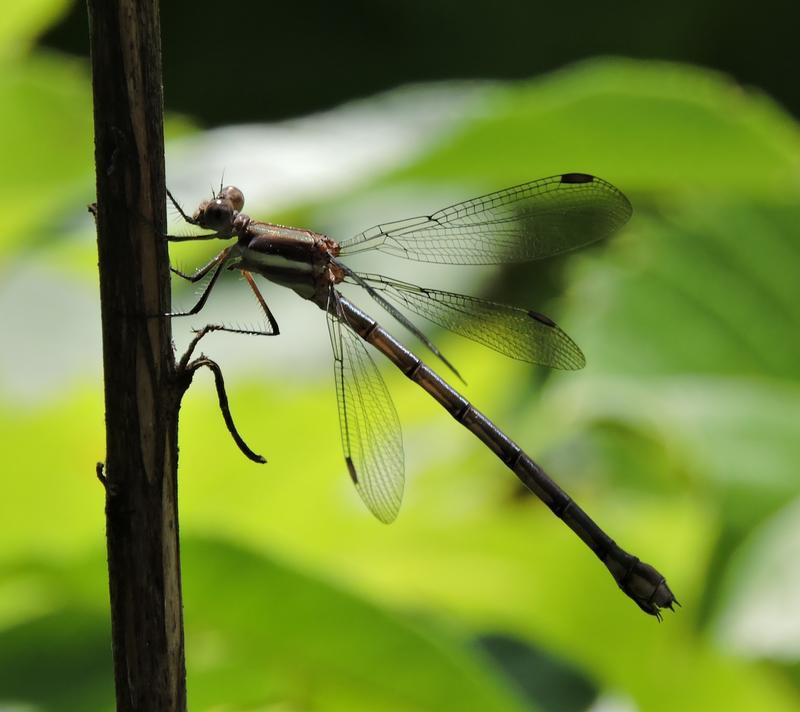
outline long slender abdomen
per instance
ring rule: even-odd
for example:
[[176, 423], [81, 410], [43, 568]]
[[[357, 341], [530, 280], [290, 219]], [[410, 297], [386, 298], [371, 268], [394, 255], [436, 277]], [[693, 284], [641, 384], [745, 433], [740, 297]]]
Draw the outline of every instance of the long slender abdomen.
[[339, 302], [345, 322], [366, 341], [383, 353], [409, 378], [423, 388], [458, 421], [474, 434], [545, 504], [570, 527], [607, 567], [621, 589], [646, 612], [660, 618], [659, 608], [671, 607], [676, 602], [664, 578], [656, 569], [621, 549], [544, 471], [541, 467], [491, 421], [414, 354], [399, 342], [374, 320], [340, 295]]

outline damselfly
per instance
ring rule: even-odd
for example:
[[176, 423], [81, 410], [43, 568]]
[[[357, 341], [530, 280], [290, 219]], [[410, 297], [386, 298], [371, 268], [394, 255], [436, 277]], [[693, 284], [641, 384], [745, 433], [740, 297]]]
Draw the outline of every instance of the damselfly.
[[343, 282], [361, 286], [369, 296], [421, 340], [452, 372], [459, 375], [436, 347], [405, 315], [405, 309], [513, 358], [564, 370], [582, 368], [584, 356], [567, 334], [544, 314], [469, 296], [422, 287], [380, 275], [359, 273], [347, 266], [341, 258], [372, 250], [423, 262], [470, 265], [511, 263], [539, 259], [569, 251], [608, 237], [626, 223], [633, 211], [627, 198], [610, 183], [587, 174], [567, 173], [526, 183], [457, 204], [429, 215], [378, 225], [340, 243], [313, 231], [256, 221], [243, 213], [244, 195], [234, 186], [222, 188], [212, 199], [203, 201], [191, 217], [168, 195], [186, 222], [213, 232], [201, 235], [166, 237], [172, 241], [238, 238], [192, 275], [172, 270], [192, 283], [212, 274], [195, 307], [169, 316], [183, 316], [200, 312], [224, 268], [240, 271], [255, 294], [269, 326], [262, 332], [214, 326], [217, 330], [278, 335], [278, 325], [256, 283], [254, 273], [288, 288], [325, 310], [333, 353], [342, 442], [348, 472], [363, 501], [379, 520], [390, 523], [397, 515], [404, 490], [404, 458], [399, 420], [387, 388], [364, 342], [373, 346], [481, 440], [535, 494], [584, 541], [609, 570], [621, 589], [648, 613], [660, 617], [660, 609], [677, 603], [661, 573], [619, 547], [525, 452], [437, 374], [336, 288]]

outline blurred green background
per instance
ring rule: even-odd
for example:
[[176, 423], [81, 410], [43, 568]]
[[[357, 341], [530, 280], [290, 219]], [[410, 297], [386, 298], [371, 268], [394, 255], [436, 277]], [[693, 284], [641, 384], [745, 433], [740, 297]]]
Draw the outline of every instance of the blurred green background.
[[[270, 462], [260, 468], [241, 457], [224, 430], [209, 375], [198, 377], [182, 408], [180, 490], [189, 700], [193, 710], [602, 710], [800, 710], [800, 291], [800, 143], [798, 83], [783, 67], [793, 23], [764, 6], [749, 26], [737, 10], [711, 0], [683, 9], [614, 16], [552, 8], [537, 24], [536, 7], [520, 3], [292, 5], [261, 22], [267, 4], [224, 9], [170, 3], [164, 17], [168, 184], [188, 208], [224, 176], [245, 191], [249, 213], [344, 238], [375, 223], [420, 214], [472, 195], [564, 171], [594, 172], [623, 189], [635, 207], [634, 219], [618, 238], [565, 258], [500, 270], [423, 267], [381, 257], [355, 266], [534, 308], [554, 317], [584, 349], [589, 365], [580, 373], [545, 373], [449, 334], [429, 330], [470, 383], [464, 393], [540, 461], [618, 542], [664, 572], [683, 607], [660, 625], [621, 594], [595, 557], [482, 446], [401, 375], [384, 369], [404, 427], [408, 482], [403, 512], [390, 528], [370, 518], [351, 486], [341, 456], [329, 348], [322, 312], [271, 285], [264, 289], [283, 332], [276, 340], [214, 334], [203, 347], [226, 371], [233, 411], [246, 440]], [[4, 462], [0, 518], [0, 711], [108, 710], [113, 708], [102, 494], [93, 466], [103, 455], [103, 400], [94, 230], [84, 206], [94, 198], [91, 96], [81, 5], [39, 0], [14, 5], [0, 16], [0, 179], [7, 206], [0, 248], [0, 442]], [[177, 348], [205, 321], [252, 324], [259, 316], [245, 285], [230, 274], [196, 322], [174, 324]], [[210, 257], [216, 245], [188, 244], [172, 250], [174, 262], [189, 269]], [[193, 291], [176, 284], [175, 305], [189, 305]], [[762, 40], [741, 52], [747, 31]]]

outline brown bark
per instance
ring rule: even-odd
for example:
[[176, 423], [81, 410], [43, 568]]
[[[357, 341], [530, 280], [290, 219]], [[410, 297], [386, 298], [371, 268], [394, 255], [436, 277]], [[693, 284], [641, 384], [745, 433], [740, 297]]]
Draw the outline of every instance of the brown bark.
[[107, 434], [105, 475], [108, 560], [117, 709], [153, 712], [186, 710], [185, 673], [177, 507], [177, 420], [180, 395], [185, 385], [176, 380], [169, 320], [144, 316], [169, 312], [169, 274], [167, 248], [163, 239], [165, 194], [160, 39], [157, 0], [88, 0], [92, 54], [97, 195], [97, 226], [104, 360], [106, 427]]

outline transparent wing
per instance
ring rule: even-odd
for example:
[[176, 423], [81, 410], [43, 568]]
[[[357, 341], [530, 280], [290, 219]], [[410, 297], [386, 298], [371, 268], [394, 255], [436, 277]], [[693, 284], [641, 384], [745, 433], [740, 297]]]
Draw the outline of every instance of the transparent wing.
[[549, 367], [570, 370], [581, 369], [585, 364], [584, 355], [572, 339], [549, 318], [540, 313], [460, 294], [425, 288], [378, 275], [360, 274], [359, 276], [392, 303], [405, 308], [451, 331], [482, 344], [509, 357]]
[[372, 513], [382, 522], [389, 523], [396, 518], [401, 504], [404, 487], [404, 459], [400, 423], [388, 390], [376, 366], [361, 339], [344, 324], [333, 290], [327, 316], [330, 337], [333, 348], [336, 386], [343, 450], [349, 473], [360, 496]]
[[607, 237], [626, 223], [633, 212], [629, 201], [617, 188], [600, 178], [580, 173], [569, 173], [533, 181], [454, 205], [433, 214], [376, 226], [339, 244], [343, 256], [373, 249], [417, 261], [452, 264], [494, 264], [535, 260], [575, 249]]
[[[455, 367], [441, 352], [435, 344], [400, 311], [380, 293], [376, 287], [383, 278], [378, 275], [361, 275], [340, 262], [334, 260], [335, 264], [343, 270], [347, 280], [360, 286], [383, 308], [400, 323], [419, 339], [438, 358], [464, 383], [464, 379]], [[368, 281], [363, 278], [372, 277], [374, 281]]]

